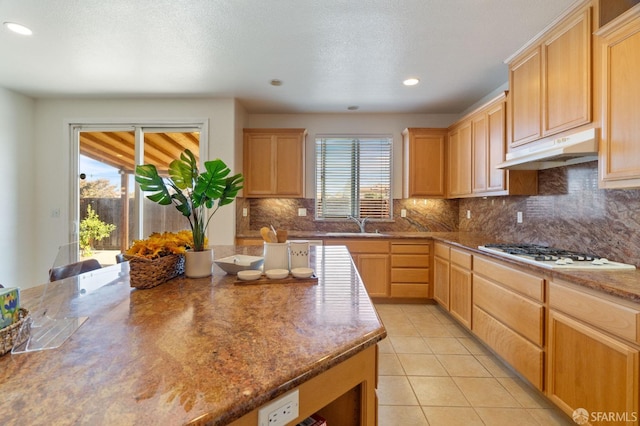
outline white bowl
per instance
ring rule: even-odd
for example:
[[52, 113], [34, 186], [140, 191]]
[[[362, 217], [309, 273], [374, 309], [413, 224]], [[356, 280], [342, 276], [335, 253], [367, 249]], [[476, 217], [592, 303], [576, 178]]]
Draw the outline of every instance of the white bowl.
[[295, 268], [291, 270], [293, 277], [298, 278], [308, 278], [312, 276], [314, 271], [312, 270], [314, 269], [303, 267], [299, 267], [301, 268]]
[[238, 271], [237, 276], [240, 280], [247, 281], [252, 281], [256, 280], [260, 278], [262, 274], [261, 271], [257, 270], [244, 270], [242, 271]]
[[240, 271], [247, 270], [258, 270], [264, 261], [264, 258], [259, 256], [251, 256], [238, 254], [238, 255], [231, 256], [215, 260], [215, 263], [228, 274], [236, 274]]
[[266, 276], [270, 279], [282, 279], [286, 278], [289, 274], [289, 271], [286, 269], [270, 269], [265, 272]]

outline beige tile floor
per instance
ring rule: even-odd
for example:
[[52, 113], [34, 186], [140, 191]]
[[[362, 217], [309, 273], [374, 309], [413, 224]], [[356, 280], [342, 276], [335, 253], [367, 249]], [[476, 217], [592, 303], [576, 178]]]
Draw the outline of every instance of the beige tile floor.
[[379, 343], [379, 377], [378, 390], [380, 426], [422, 426], [489, 425], [493, 426], [558, 425], [576, 426], [573, 421], [558, 410], [533, 388], [518, 377], [470, 334], [437, 305], [411, 305], [377, 304], [376, 308], [388, 332], [388, 337]]

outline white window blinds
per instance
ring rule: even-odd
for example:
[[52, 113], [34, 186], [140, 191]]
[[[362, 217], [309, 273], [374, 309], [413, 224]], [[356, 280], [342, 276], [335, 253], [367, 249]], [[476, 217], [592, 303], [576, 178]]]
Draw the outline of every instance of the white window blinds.
[[325, 219], [334, 218], [344, 218], [351, 216], [363, 218], [388, 219], [391, 213], [391, 169], [392, 137], [317, 137], [316, 142], [316, 217]]

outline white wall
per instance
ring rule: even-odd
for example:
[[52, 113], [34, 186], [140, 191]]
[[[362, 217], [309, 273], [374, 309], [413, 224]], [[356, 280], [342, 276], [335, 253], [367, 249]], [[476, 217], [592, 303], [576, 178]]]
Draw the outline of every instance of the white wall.
[[[236, 163], [235, 150], [237, 102], [231, 99], [40, 99], [36, 101], [35, 124], [35, 148], [30, 167], [37, 169], [35, 189], [39, 197], [35, 198], [35, 233], [38, 242], [34, 248], [36, 263], [32, 266], [41, 282], [46, 280], [48, 271], [60, 245], [69, 242], [72, 226], [70, 222], [70, 169], [71, 147], [67, 122], [103, 122], [107, 121], [141, 123], [162, 120], [209, 119], [208, 153], [210, 158], [220, 158], [232, 167]], [[229, 206], [218, 211], [210, 226], [209, 239], [211, 244], [233, 244], [235, 231], [235, 208]], [[58, 207], [61, 211], [60, 218], [52, 218], [50, 212]]]
[[37, 166], [33, 161], [33, 134], [35, 101], [25, 96], [0, 87], [0, 160], [0, 181], [3, 187], [2, 206], [0, 212], [0, 283], [6, 287], [27, 287], [37, 284], [32, 261], [38, 246], [42, 241], [33, 226], [39, 194], [35, 192], [35, 181], [37, 173]]
[[306, 128], [308, 132], [306, 144], [306, 198], [314, 198], [315, 152], [314, 154], [316, 134], [392, 134], [394, 146], [393, 153], [393, 190], [394, 198], [402, 198], [402, 137], [401, 132], [408, 127], [422, 127], [445, 128], [460, 118], [458, 114], [381, 114], [345, 113], [343, 114], [249, 114], [247, 127], [254, 128]]

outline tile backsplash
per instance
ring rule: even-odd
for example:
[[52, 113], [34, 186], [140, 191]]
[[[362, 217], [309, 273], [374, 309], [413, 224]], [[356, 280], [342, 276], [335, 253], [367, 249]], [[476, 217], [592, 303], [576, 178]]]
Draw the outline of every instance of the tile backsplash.
[[[481, 232], [497, 239], [552, 245], [567, 249], [586, 251], [615, 260], [640, 266], [640, 190], [606, 190], [598, 188], [597, 162], [539, 171], [539, 196], [486, 197], [451, 200], [429, 199], [408, 199], [394, 200], [394, 221], [367, 222], [367, 231], [432, 232], [464, 231]], [[315, 221], [314, 216], [314, 199], [245, 199], [237, 199], [237, 234], [245, 234], [257, 231], [264, 225], [296, 231], [341, 232], [357, 232], [357, 225], [350, 221]], [[305, 208], [308, 216], [298, 216], [298, 208]], [[522, 212], [523, 222], [517, 223], [516, 218], [517, 212]], [[401, 209], [407, 209], [407, 218], [401, 218]], [[247, 208], [248, 216], [242, 217], [242, 208]], [[467, 220], [467, 211], [470, 211], [471, 218]]]
[[[497, 197], [464, 199], [460, 200], [458, 227], [460, 231], [478, 231], [503, 239], [515, 242], [535, 243], [556, 246], [566, 249], [589, 252], [610, 259], [640, 266], [640, 190], [606, 190], [598, 188], [597, 161], [571, 166], [539, 171], [539, 195], [524, 197]], [[523, 222], [517, 223], [517, 212], [522, 212]], [[466, 219], [466, 210], [471, 210], [471, 219]]]
[[[277, 228], [293, 231], [344, 232], [355, 232], [359, 230], [358, 225], [349, 220], [314, 220], [315, 199], [237, 199], [237, 234], [244, 234], [248, 232], [258, 231], [261, 227], [272, 225]], [[373, 233], [377, 230], [381, 232], [400, 231], [441, 232], [456, 231], [458, 224], [458, 200], [445, 200], [435, 199], [425, 200], [403, 199], [394, 201], [393, 205], [394, 213], [394, 220], [382, 221], [371, 221], [366, 224], [366, 230]], [[306, 208], [307, 216], [298, 216], [298, 208]], [[401, 209], [406, 209], [408, 215], [404, 218], [401, 217]], [[243, 218], [242, 213], [243, 208], [247, 208], [248, 216]]]

